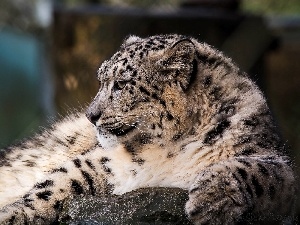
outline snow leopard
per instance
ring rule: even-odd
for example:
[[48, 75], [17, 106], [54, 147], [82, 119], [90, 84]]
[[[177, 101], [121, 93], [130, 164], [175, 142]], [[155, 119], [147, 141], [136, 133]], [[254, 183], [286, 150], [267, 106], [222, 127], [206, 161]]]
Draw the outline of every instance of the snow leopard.
[[117, 52], [109, 59], [103, 62], [97, 72], [99, 90], [85, 113], [75, 113], [19, 145], [13, 146], [1, 151], [0, 168], [0, 224], [44, 224], [57, 222], [65, 200], [84, 195], [119, 195], [142, 188], [153, 187], [174, 187], [188, 190], [189, 196], [185, 207], [186, 215], [193, 224], [238, 224], [246, 218], [258, 218], [256, 222], [264, 218], [269, 218], [284, 222], [292, 220], [295, 203], [296, 182], [291, 158], [287, 156], [286, 146], [279, 134], [263, 93], [253, 81], [232, 60], [216, 49], [189, 36], [172, 34], [152, 36], [145, 38], [132, 35], [126, 38]]

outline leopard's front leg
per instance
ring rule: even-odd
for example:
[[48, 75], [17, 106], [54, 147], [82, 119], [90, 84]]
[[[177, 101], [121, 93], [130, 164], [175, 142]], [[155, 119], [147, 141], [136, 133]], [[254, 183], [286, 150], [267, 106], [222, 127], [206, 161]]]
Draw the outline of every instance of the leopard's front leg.
[[295, 194], [295, 179], [291, 168], [287, 160], [277, 156], [237, 157], [226, 161], [211, 165], [200, 173], [196, 181], [189, 190], [189, 199], [186, 205], [186, 211], [191, 220], [196, 224], [235, 224], [243, 220], [247, 220], [255, 223], [265, 219], [269, 220], [282, 221], [291, 216], [293, 210]]
[[81, 155], [66, 163], [64, 165], [49, 172], [47, 176], [33, 187], [34, 188], [16, 202], [6, 206], [0, 210], [0, 224], [48, 224], [53, 222], [57, 222], [59, 216], [62, 209], [63, 202], [68, 198], [78, 195], [89, 194], [93, 195], [106, 193], [107, 189], [106, 178], [110, 172], [103, 164], [106, 158], [102, 158], [94, 149], [94, 152], [90, 152], [85, 155]]

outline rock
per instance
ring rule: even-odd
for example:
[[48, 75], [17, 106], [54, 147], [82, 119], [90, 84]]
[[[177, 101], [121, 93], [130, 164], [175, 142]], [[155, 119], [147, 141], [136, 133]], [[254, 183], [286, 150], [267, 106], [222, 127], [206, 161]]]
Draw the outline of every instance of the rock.
[[98, 197], [92, 196], [87, 196], [75, 198], [66, 203], [64, 207], [64, 211], [61, 220], [65, 223], [74, 225], [81, 224], [99, 224], [103, 225], [116, 224], [180, 224], [191, 224], [185, 213], [184, 207], [188, 197], [188, 192], [178, 188], [144, 188], [138, 190], [126, 193], [120, 196], [115, 195]]

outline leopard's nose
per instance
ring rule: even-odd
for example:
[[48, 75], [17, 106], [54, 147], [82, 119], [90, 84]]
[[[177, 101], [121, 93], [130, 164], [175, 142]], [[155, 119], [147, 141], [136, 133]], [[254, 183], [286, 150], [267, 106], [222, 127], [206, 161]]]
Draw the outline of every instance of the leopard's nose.
[[86, 114], [86, 116], [90, 122], [94, 124], [95, 126], [96, 124], [96, 123], [99, 119], [101, 117], [102, 113], [98, 108], [94, 108], [92, 105], [87, 109]]
[[97, 122], [101, 115], [100, 114], [96, 115], [90, 115], [90, 114], [86, 117], [90, 120], [89, 121], [95, 125], [96, 125], [96, 121]]

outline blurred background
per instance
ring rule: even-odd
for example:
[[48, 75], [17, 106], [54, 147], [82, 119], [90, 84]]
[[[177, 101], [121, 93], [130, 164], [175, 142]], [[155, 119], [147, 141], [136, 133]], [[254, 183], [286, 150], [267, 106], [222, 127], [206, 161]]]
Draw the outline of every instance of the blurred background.
[[225, 52], [229, 56], [256, 81], [265, 93], [275, 117], [293, 157], [296, 165], [300, 165], [300, 0], [123, 0], [0, 0], [0, 147], [4, 147], [27, 137], [58, 117], [66, 115], [73, 108], [83, 109], [96, 93], [98, 85], [95, 81], [96, 71], [101, 62], [117, 50], [124, 38], [130, 34], [145, 36], [164, 33], [179, 33], [189, 35], [206, 42]]

